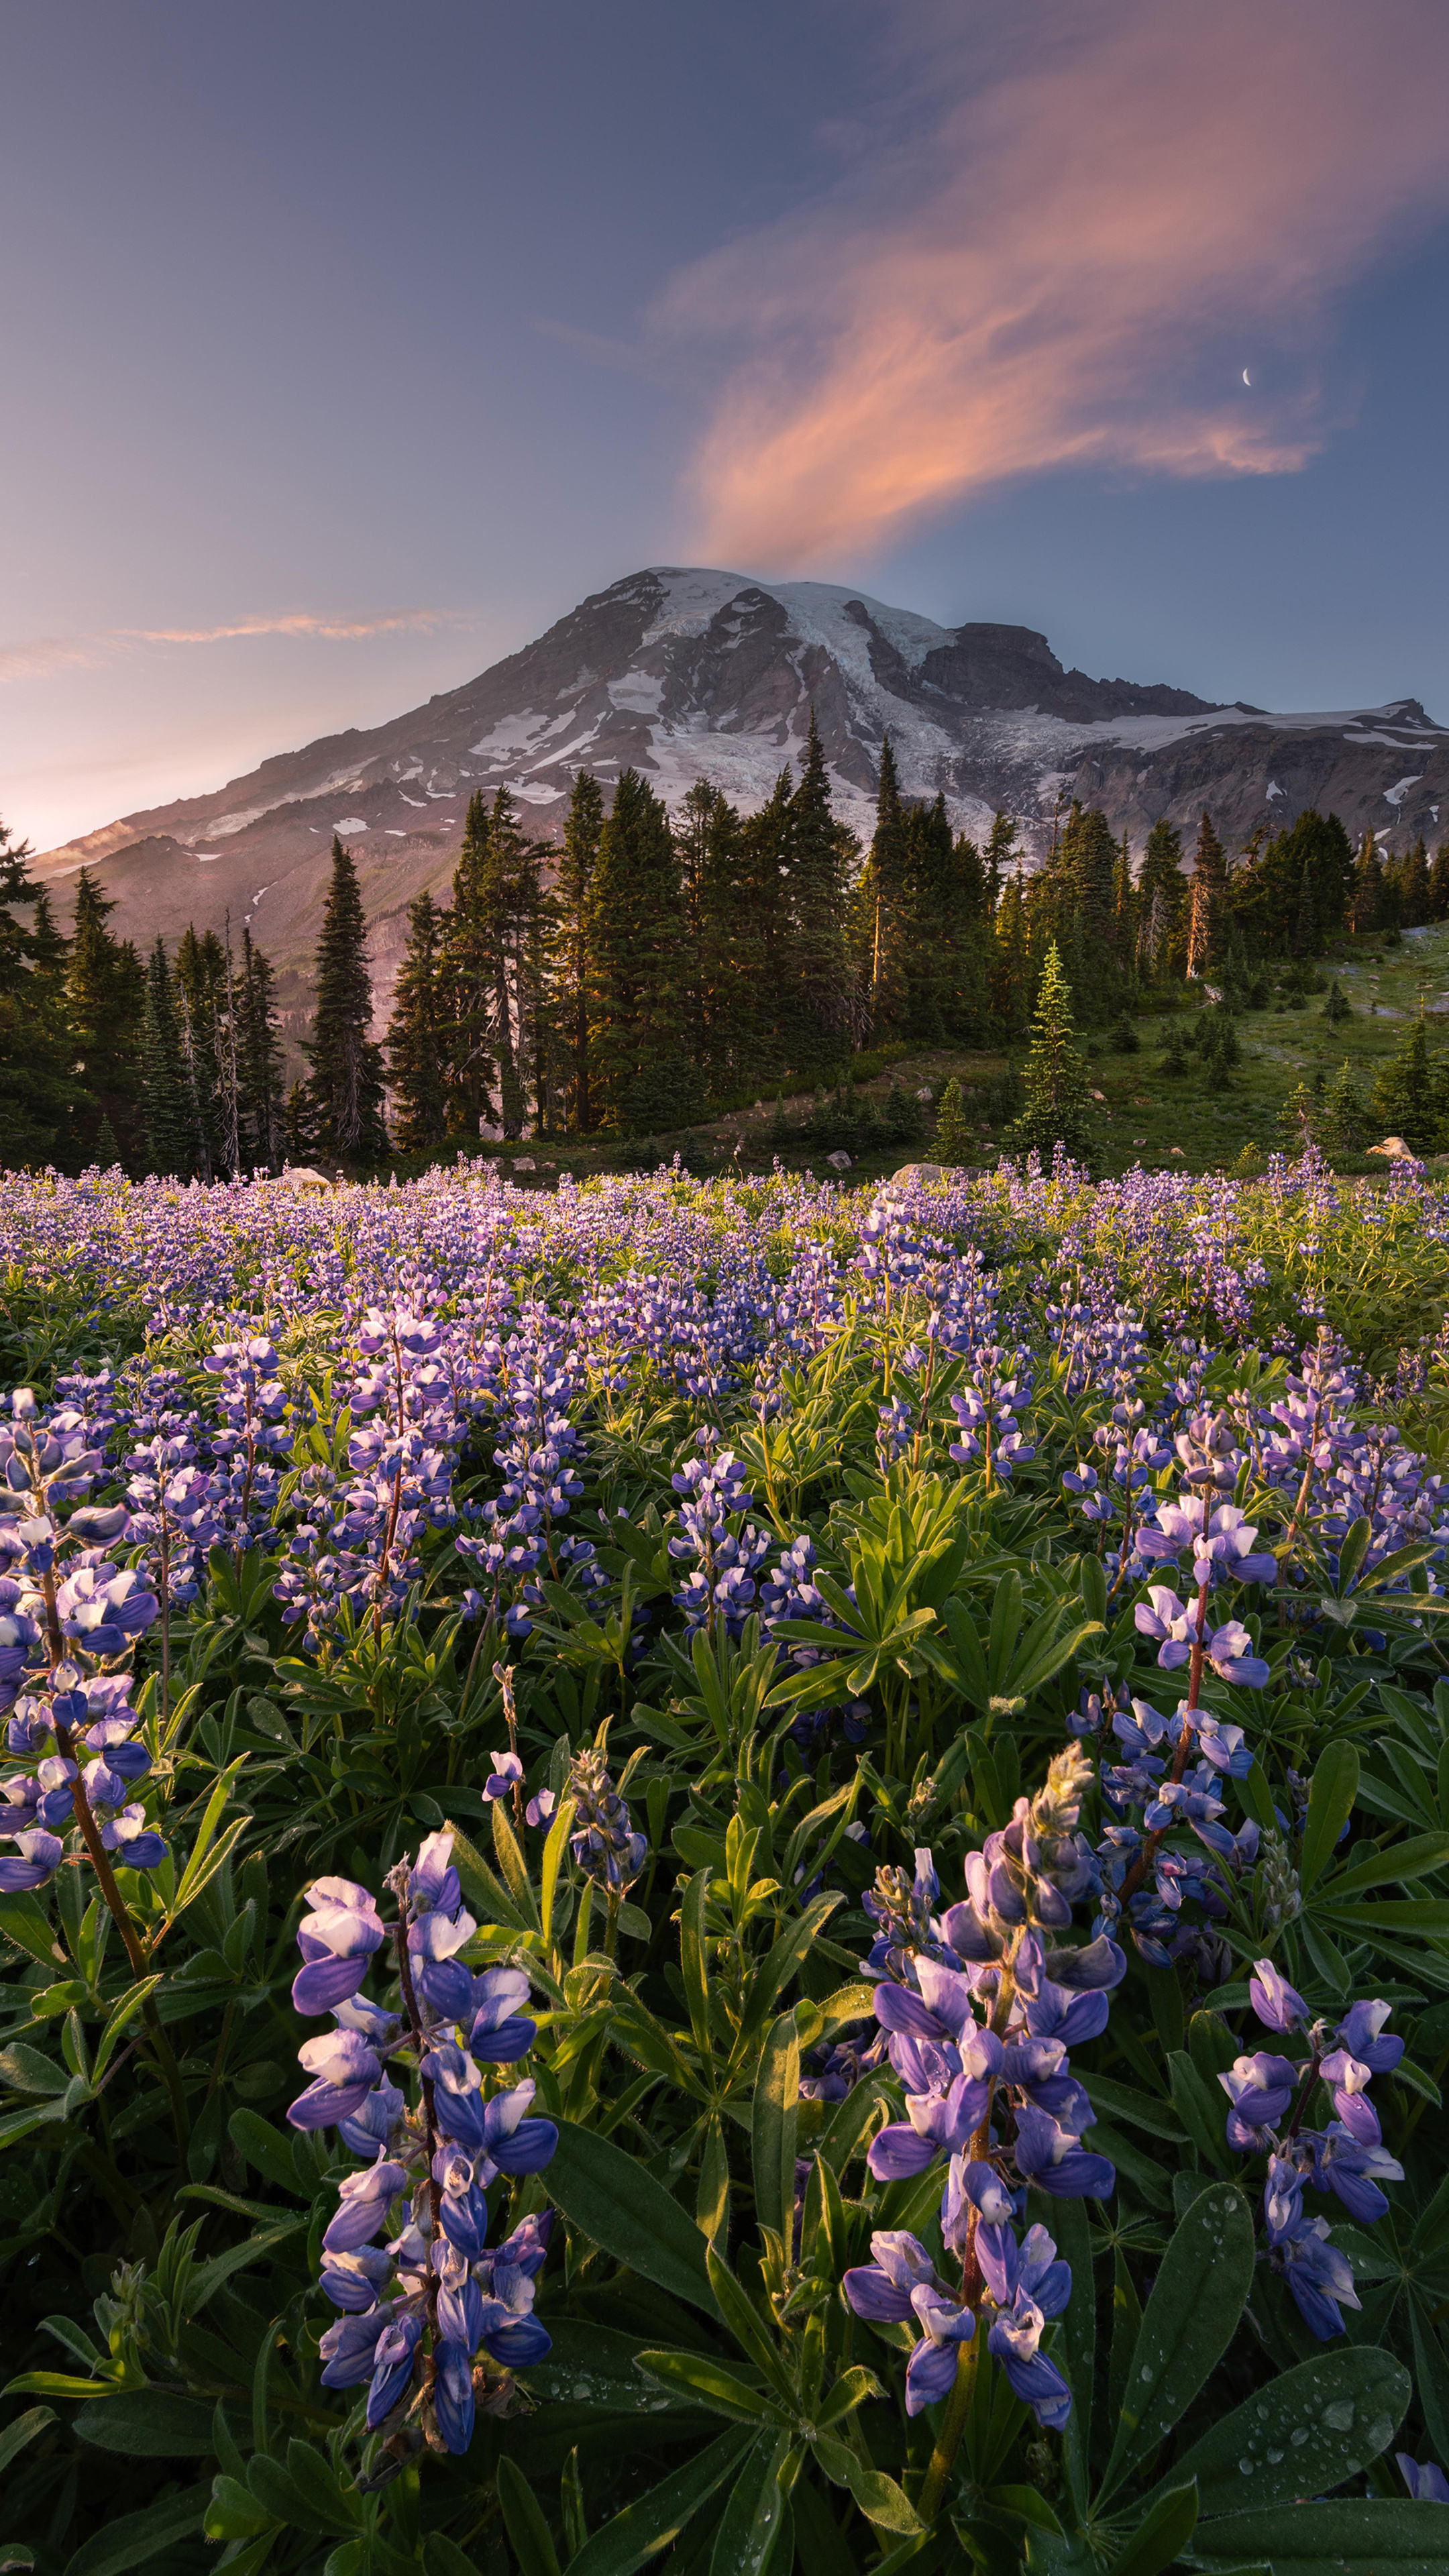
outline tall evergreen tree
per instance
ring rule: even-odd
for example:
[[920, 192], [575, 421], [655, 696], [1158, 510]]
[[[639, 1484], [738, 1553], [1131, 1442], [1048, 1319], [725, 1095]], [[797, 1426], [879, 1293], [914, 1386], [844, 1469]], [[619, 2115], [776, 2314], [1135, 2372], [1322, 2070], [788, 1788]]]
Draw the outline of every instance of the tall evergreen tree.
[[1430, 873], [1428, 919], [1436, 923], [1449, 918], [1449, 841], [1440, 844], [1435, 854]]
[[1201, 977], [1211, 970], [1222, 944], [1225, 927], [1225, 906], [1228, 881], [1226, 855], [1207, 808], [1203, 808], [1194, 858], [1194, 871], [1191, 890], [1187, 968], [1188, 977]]
[[645, 1133], [672, 1122], [681, 1098], [683, 1013], [679, 968], [681, 901], [678, 860], [666, 809], [644, 779], [632, 769], [622, 771], [601, 837], [588, 906], [590, 1086], [599, 1124], [616, 1131]]
[[1031, 965], [1023, 875], [1020, 865], [1005, 887], [996, 911], [994, 944], [990, 978], [991, 1003], [998, 1018], [1009, 1033], [1024, 1029], [1029, 1015], [1031, 996]]
[[448, 1033], [443, 1014], [441, 975], [443, 920], [426, 889], [409, 907], [409, 933], [394, 992], [394, 1005], [385, 1040], [393, 1105], [393, 1137], [398, 1150], [408, 1154], [435, 1153], [447, 1137], [447, 1069]]
[[1046, 1163], [1059, 1143], [1077, 1160], [1084, 1157], [1091, 1139], [1090, 1092], [1085, 1063], [1074, 1039], [1071, 990], [1063, 971], [1059, 952], [1054, 942], [1047, 951], [1024, 1074], [1027, 1107], [1008, 1135], [1013, 1151], [1036, 1151]]
[[811, 1069], [838, 1056], [860, 1019], [861, 998], [848, 954], [846, 877], [851, 836], [833, 815], [825, 754], [812, 703], [804, 763], [789, 806], [788, 837], [789, 932], [783, 964], [787, 1008], [797, 1021], [800, 1042], [790, 1051], [798, 1068]]
[[1136, 956], [1138, 941], [1137, 890], [1133, 874], [1130, 836], [1125, 827], [1114, 865], [1112, 899], [1114, 955], [1125, 968], [1133, 965]]
[[142, 1044], [142, 1100], [146, 1171], [165, 1177], [189, 1178], [195, 1167], [195, 1138], [190, 1085], [183, 1048], [176, 994], [162, 937], [158, 934], [148, 961]]
[[491, 1117], [494, 1070], [492, 1039], [499, 968], [497, 954], [501, 933], [496, 915], [490, 817], [482, 790], [474, 790], [467, 809], [462, 844], [454, 875], [440, 971], [444, 1015], [449, 1028], [449, 1135], [476, 1140], [482, 1123]]
[[1435, 1149], [1444, 1124], [1445, 1108], [1443, 1069], [1430, 1056], [1426, 1023], [1422, 1012], [1407, 1032], [1395, 1056], [1380, 1073], [1373, 1092], [1374, 1112], [1383, 1122], [1385, 1136], [1396, 1134], [1417, 1154]]
[[237, 1044], [244, 1151], [252, 1167], [280, 1168], [284, 1150], [283, 1062], [275, 999], [275, 973], [269, 959], [251, 940], [249, 927], [244, 927]]
[[769, 1048], [762, 1046], [762, 1024], [768, 1030], [773, 1014], [761, 1011], [759, 920], [751, 902], [744, 834], [740, 816], [716, 786], [701, 777], [684, 797], [675, 834], [682, 895], [680, 966], [683, 1041], [696, 1075], [698, 1096], [727, 1093], [751, 1081], [765, 1080]]
[[210, 929], [200, 939], [190, 923], [178, 944], [175, 973], [181, 999], [181, 1027], [183, 1050], [194, 1101], [199, 1172], [204, 1182], [225, 1169], [225, 1107], [222, 1068], [225, 1016], [225, 956], [219, 941]]
[[1165, 817], [1159, 817], [1148, 834], [1138, 886], [1139, 954], [1148, 973], [1163, 982], [1186, 971], [1185, 931], [1189, 885], [1182, 869], [1180, 833]]
[[1017, 860], [1016, 846], [1017, 824], [1014, 817], [999, 809], [995, 814], [984, 860], [988, 917], [994, 920], [1004, 887], [1013, 875]]
[[332, 871], [316, 958], [317, 1001], [310, 1038], [303, 1051], [310, 1067], [308, 1095], [318, 1151], [345, 1163], [375, 1158], [387, 1150], [383, 1106], [384, 1081], [381, 1049], [371, 1040], [372, 992], [366, 944], [366, 924], [358, 878], [350, 851], [333, 835]]
[[1385, 926], [1384, 884], [1382, 867], [1378, 857], [1375, 834], [1369, 829], [1363, 835], [1358, 854], [1351, 897], [1351, 926], [1356, 934], [1372, 933]]
[[903, 1026], [908, 1008], [904, 955], [907, 844], [905, 815], [893, 747], [888, 732], [882, 742], [875, 831], [857, 895], [858, 941], [863, 950], [872, 1024], [878, 1036], [891, 1036]]
[[590, 894], [604, 818], [603, 796], [594, 775], [582, 770], [575, 779], [564, 836], [557, 886], [560, 913], [559, 1016], [562, 1041], [568, 1064], [568, 1120], [573, 1131], [587, 1135], [592, 1125], [589, 1085], [588, 1007], [589, 970], [588, 933]]
[[[71, 1122], [80, 1091], [72, 1070], [74, 1053], [65, 988], [66, 943], [59, 934], [46, 895], [28, 875], [29, 845], [16, 842], [0, 823], [0, 1168], [69, 1159]], [[31, 907], [30, 927], [16, 913]]]
[[102, 1120], [110, 1129], [117, 1154], [127, 1166], [139, 1160], [143, 1150], [140, 1113], [140, 1043], [145, 1004], [145, 973], [130, 942], [117, 942], [105, 927], [116, 901], [105, 898], [87, 866], [81, 867], [68, 966], [69, 1008], [90, 1107], [79, 1112], [82, 1151], [87, 1155], [100, 1151]]

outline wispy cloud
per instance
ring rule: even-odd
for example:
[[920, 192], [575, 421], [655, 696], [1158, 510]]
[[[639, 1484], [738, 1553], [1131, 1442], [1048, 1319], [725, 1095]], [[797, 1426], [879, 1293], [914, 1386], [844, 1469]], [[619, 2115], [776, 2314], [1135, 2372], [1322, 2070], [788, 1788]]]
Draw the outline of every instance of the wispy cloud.
[[994, 67], [982, 78], [982, 24], [974, 10], [896, 14], [917, 133], [864, 158], [829, 197], [678, 272], [650, 315], [650, 334], [676, 345], [722, 344], [728, 364], [689, 475], [700, 555], [781, 570], [856, 559], [922, 517], [1006, 479], [1079, 464], [1179, 476], [1274, 474], [1302, 467], [1333, 425], [1321, 364], [1333, 296], [1449, 204], [1443, 101], [1449, 81], [1449, 10], [1425, 0], [1221, 0], [1190, 10], [1145, 0], [1044, 0], [1008, 22], [1021, 69]]
[[198, 646], [233, 640], [271, 637], [355, 641], [405, 632], [425, 632], [469, 622], [460, 612], [431, 609], [408, 609], [354, 617], [301, 611], [246, 616], [203, 627], [118, 628], [73, 638], [41, 638], [0, 648], [0, 682], [55, 677], [72, 670], [97, 667], [125, 651], [148, 646]]

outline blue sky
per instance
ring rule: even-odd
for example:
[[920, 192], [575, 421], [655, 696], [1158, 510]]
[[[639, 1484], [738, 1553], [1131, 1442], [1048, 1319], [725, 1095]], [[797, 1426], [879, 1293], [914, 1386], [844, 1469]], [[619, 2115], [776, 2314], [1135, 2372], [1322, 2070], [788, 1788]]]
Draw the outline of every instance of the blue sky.
[[0, 815], [41, 846], [221, 778], [326, 729], [380, 721], [523, 643], [581, 597], [651, 560], [838, 579], [949, 622], [992, 617], [1043, 627], [1068, 663], [1277, 706], [1354, 705], [1412, 692], [1449, 714], [1443, 443], [1449, 403], [1449, 16], [1435, 0], [1221, 0], [1190, 14], [1142, 0], [1024, 0], [1017, 8], [737, 0], [727, 13], [620, 0], [613, 10], [306, 1], [243, 9], [56, 0], [6, 19], [7, 195], [0, 293], [9, 382], [0, 435]]

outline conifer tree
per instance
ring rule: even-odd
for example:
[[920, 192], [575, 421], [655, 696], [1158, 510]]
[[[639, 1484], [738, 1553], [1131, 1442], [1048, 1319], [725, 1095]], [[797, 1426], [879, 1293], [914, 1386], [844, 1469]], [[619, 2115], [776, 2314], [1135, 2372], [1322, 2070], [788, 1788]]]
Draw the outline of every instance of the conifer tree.
[[946, 1167], [963, 1166], [971, 1160], [975, 1147], [975, 1138], [958, 1079], [952, 1077], [946, 1083], [937, 1106], [937, 1116], [931, 1149], [933, 1160]]
[[1394, 1059], [1381, 1071], [1373, 1091], [1373, 1111], [1382, 1122], [1385, 1137], [1396, 1134], [1417, 1154], [1434, 1149], [1445, 1115], [1441, 1070], [1430, 1057], [1426, 1022], [1422, 1012], [1406, 1033]]
[[604, 818], [603, 797], [596, 778], [582, 770], [574, 782], [557, 880], [560, 914], [559, 991], [561, 1036], [569, 1068], [569, 1124], [576, 1133], [588, 1134], [592, 1124], [589, 1082], [588, 1011], [589, 962], [588, 931], [590, 894]]
[[81, 1152], [93, 1154], [99, 1147], [98, 1121], [104, 1119], [114, 1139], [116, 1156], [136, 1160], [141, 1144], [139, 1105], [141, 1027], [144, 1016], [145, 974], [130, 942], [117, 942], [105, 927], [116, 901], [105, 898], [86, 866], [80, 870], [68, 967], [68, 999], [81, 1068], [92, 1108], [80, 1112]]
[[148, 961], [142, 1045], [142, 1105], [145, 1141], [145, 1168], [156, 1175], [188, 1178], [195, 1169], [195, 1138], [190, 1083], [184, 1054], [176, 995], [162, 937], [158, 934]]
[[200, 1177], [206, 1181], [226, 1168], [226, 1107], [223, 1074], [226, 1008], [224, 951], [214, 932], [208, 930], [200, 939], [190, 923], [178, 944], [175, 973], [181, 999], [182, 1044], [194, 1097]]
[[317, 1000], [310, 1039], [302, 1050], [309, 1064], [308, 1101], [318, 1151], [346, 1163], [375, 1158], [386, 1150], [383, 1104], [384, 1079], [381, 1049], [371, 1040], [372, 992], [366, 945], [366, 925], [359, 883], [351, 853], [335, 834], [332, 843], [332, 872], [316, 957]]
[[1224, 917], [1227, 880], [1226, 856], [1207, 807], [1203, 808], [1195, 852], [1190, 904], [1187, 969], [1189, 978], [1205, 975], [1213, 965], [1224, 935]]
[[448, 1086], [450, 1135], [476, 1141], [482, 1123], [491, 1117], [494, 1064], [492, 1045], [501, 927], [495, 916], [490, 817], [482, 790], [474, 791], [467, 809], [462, 844], [453, 879], [451, 907], [447, 914], [440, 974], [443, 1016], [449, 1028]]
[[1341, 1067], [1336, 1081], [1327, 1098], [1322, 1127], [1323, 1141], [1335, 1152], [1353, 1152], [1362, 1147], [1368, 1132], [1369, 1109], [1353, 1073], [1352, 1065], [1346, 1060]]
[[1277, 1126], [1280, 1150], [1299, 1159], [1316, 1140], [1315, 1130], [1321, 1122], [1319, 1109], [1308, 1086], [1301, 1081], [1285, 1099], [1278, 1114]]
[[443, 923], [430, 893], [425, 890], [408, 908], [408, 938], [395, 986], [393, 1010], [384, 1042], [393, 1104], [393, 1143], [407, 1154], [434, 1153], [445, 1143], [447, 1132], [447, 1030], [443, 1019], [440, 974]]
[[1029, 1015], [1031, 966], [1022, 870], [1020, 866], [1007, 884], [996, 911], [994, 951], [990, 973], [991, 1002], [997, 1016], [1009, 1032], [1024, 1029]]
[[237, 1054], [244, 1152], [251, 1166], [280, 1167], [284, 1148], [284, 1111], [281, 1043], [277, 1023], [274, 970], [269, 959], [251, 940], [249, 927], [244, 926], [242, 971], [238, 996]]
[[678, 860], [666, 809], [644, 779], [632, 769], [622, 771], [603, 831], [588, 904], [590, 1081], [599, 1124], [620, 1133], [639, 1133], [677, 1124], [681, 1110], [681, 1044], [684, 1014], [680, 982], [681, 901]]
[[785, 962], [786, 1007], [799, 1020], [800, 1046], [790, 1051], [798, 1065], [813, 1065], [838, 1046], [859, 1018], [859, 1001], [846, 938], [846, 865], [852, 837], [833, 815], [825, 754], [812, 703], [802, 777], [789, 805], [788, 858], [791, 923]]
[[1181, 845], [1179, 831], [1165, 818], [1159, 817], [1148, 836], [1138, 887], [1139, 954], [1146, 971], [1159, 981], [1184, 973], [1186, 964], [1184, 935], [1189, 891], [1181, 866]]
[[1010, 1132], [1011, 1150], [1024, 1153], [1035, 1150], [1047, 1164], [1059, 1143], [1076, 1160], [1084, 1159], [1091, 1139], [1090, 1090], [1084, 1060], [1075, 1042], [1071, 990], [1064, 973], [1056, 943], [1047, 950], [1025, 1069], [1026, 1108]]
[[758, 810], [739, 824], [739, 936], [751, 979], [748, 1045], [754, 1066], [750, 1078], [765, 1081], [794, 1061], [801, 1032], [788, 984], [794, 941], [792, 773], [788, 764], [778, 774], [772, 794]]
[[1015, 872], [1017, 861], [1016, 845], [1017, 825], [1014, 817], [999, 808], [995, 814], [984, 860], [987, 917], [994, 921], [1003, 890]]
[[[69, 1023], [65, 985], [66, 949], [45, 894], [28, 875], [29, 845], [16, 842], [0, 823], [0, 1168], [70, 1159], [70, 1129], [80, 1087], [73, 1074], [74, 1046]], [[17, 908], [33, 908], [30, 927], [17, 917]]]
[[907, 1003], [902, 947], [907, 865], [906, 823], [893, 747], [888, 732], [883, 739], [879, 770], [876, 827], [858, 892], [857, 913], [869, 995], [871, 1024], [877, 1035], [887, 1035], [903, 1026]]
[[1449, 918], [1449, 841], [1440, 844], [1435, 854], [1430, 873], [1427, 919], [1437, 923]]
[[310, 1105], [306, 1086], [299, 1080], [294, 1082], [287, 1096], [284, 1114], [284, 1134], [286, 1159], [289, 1164], [303, 1166], [307, 1164], [314, 1150]]
[[1370, 829], [1364, 833], [1358, 854], [1351, 896], [1351, 927], [1356, 934], [1370, 934], [1385, 926], [1383, 871], [1377, 853], [1375, 833]]
[[1113, 923], [1113, 952], [1122, 965], [1131, 967], [1136, 957], [1138, 921], [1137, 892], [1133, 874], [1130, 835], [1124, 828], [1114, 867], [1112, 899]]
[[680, 961], [683, 1042], [698, 1078], [697, 1095], [727, 1093], [743, 1083], [765, 1078], [767, 1052], [761, 1045], [761, 975], [757, 917], [747, 897], [745, 850], [740, 817], [719, 789], [701, 777], [684, 797], [675, 838], [681, 878], [682, 910]]

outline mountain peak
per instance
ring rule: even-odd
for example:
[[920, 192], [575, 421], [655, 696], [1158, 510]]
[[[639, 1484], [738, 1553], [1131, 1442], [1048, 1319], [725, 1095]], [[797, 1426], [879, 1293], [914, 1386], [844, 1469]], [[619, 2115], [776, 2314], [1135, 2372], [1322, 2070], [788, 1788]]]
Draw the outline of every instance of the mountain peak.
[[540, 836], [559, 839], [576, 776], [590, 769], [609, 793], [624, 767], [636, 766], [672, 806], [702, 774], [747, 811], [768, 798], [785, 763], [799, 764], [814, 709], [841, 818], [869, 837], [883, 737], [890, 733], [906, 795], [944, 798], [955, 827], [983, 834], [1000, 806], [1017, 816], [1028, 852], [1044, 848], [1059, 799], [1077, 794], [1139, 843], [1160, 813], [1193, 829], [1204, 802], [1230, 843], [1261, 823], [1277, 830], [1309, 805], [1337, 811], [1352, 832], [1371, 822], [1384, 838], [1449, 827], [1449, 738], [1411, 697], [1374, 709], [1285, 717], [1208, 701], [1176, 686], [1097, 678], [1063, 665], [1040, 630], [983, 620], [949, 627], [843, 584], [774, 581], [715, 567], [652, 565], [585, 599], [537, 639], [469, 681], [372, 731], [347, 730], [271, 758], [213, 793], [127, 816], [35, 863], [63, 901], [82, 863], [95, 864], [119, 906], [113, 928], [142, 942], [197, 925], [250, 924], [279, 967], [301, 979], [316, 941], [332, 833], [340, 828], [357, 856], [380, 984], [390, 984], [412, 897], [449, 881], [470, 795], [507, 786]]

